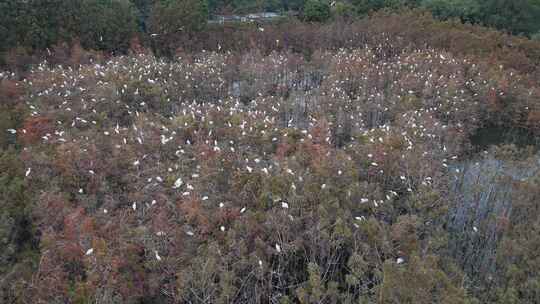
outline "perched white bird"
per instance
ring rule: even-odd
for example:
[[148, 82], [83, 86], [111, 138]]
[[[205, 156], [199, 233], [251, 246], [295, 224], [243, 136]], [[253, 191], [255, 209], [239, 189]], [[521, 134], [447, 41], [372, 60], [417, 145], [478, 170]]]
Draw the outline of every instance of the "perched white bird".
[[135, 212], [137, 208], [136, 202], [133, 202], [132, 207], [132, 208]]
[[281, 249], [280, 245], [276, 243], [275, 246], [276, 251], [279, 253], [281, 253]]
[[288, 203], [284, 202], [281, 203], [282, 208], [286, 209], [290, 208], [289, 207]]
[[12, 134], [16, 134], [18, 132], [14, 129], [7, 129], [7, 133], [8, 132]]
[[87, 254], [87, 256], [92, 254], [94, 250], [95, 249], [91, 248], [87, 250], [85, 254], [86, 256]]
[[246, 207], [243, 207], [240, 211], [240, 213], [244, 213], [246, 211]]
[[163, 260], [162, 259], [159, 254], [157, 250], [154, 250], [156, 259], [159, 261]]
[[404, 263], [404, 259], [400, 257], [399, 256], [396, 260], [397, 265], [398, 264], [400, 264]]
[[30, 168], [29, 167], [26, 171], [25, 175], [27, 178], [30, 174], [32, 169]]
[[173, 188], [176, 189], [177, 189], [183, 185], [183, 180], [180, 178], [178, 178], [175, 182]]

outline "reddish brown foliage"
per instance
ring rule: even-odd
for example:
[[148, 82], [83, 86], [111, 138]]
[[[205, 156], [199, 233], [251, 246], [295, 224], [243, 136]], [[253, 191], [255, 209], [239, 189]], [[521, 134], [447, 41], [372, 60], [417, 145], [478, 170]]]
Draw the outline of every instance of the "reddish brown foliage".
[[276, 152], [276, 156], [279, 160], [283, 160], [287, 157], [293, 152], [294, 152], [294, 146], [290, 144], [285, 140], [281, 142], [278, 145]]
[[203, 234], [209, 234], [212, 230], [212, 225], [207, 215], [207, 213], [202, 206], [201, 202], [197, 199], [192, 197], [184, 201], [179, 202], [178, 207], [183, 214], [183, 215], [187, 220], [190, 223], [197, 226]]
[[130, 52], [133, 54], [142, 54], [147, 53], [147, 52], [141, 43], [139, 36], [134, 36], [130, 41]]
[[24, 122], [20, 137], [25, 144], [34, 144], [40, 141], [42, 137], [53, 132], [54, 130], [52, 121], [48, 118], [44, 117], [31, 117]]
[[4, 80], [0, 81], [0, 104], [6, 103], [9, 104], [13, 104], [16, 99], [21, 96], [23, 90], [19, 87], [15, 81], [7, 80]]

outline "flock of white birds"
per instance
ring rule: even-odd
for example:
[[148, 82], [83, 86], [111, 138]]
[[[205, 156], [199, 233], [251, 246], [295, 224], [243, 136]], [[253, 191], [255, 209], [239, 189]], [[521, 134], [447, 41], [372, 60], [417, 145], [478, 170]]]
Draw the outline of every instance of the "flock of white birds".
[[[73, 189], [65, 188], [82, 204], [99, 191], [107, 192], [107, 182], [116, 171], [129, 182], [113, 199], [82, 206], [101, 219], [130, 210], [143, 226], [152, 214], [148, 210], [180, 201], [197, 200], [209, 211], [223, 209], [238, 210], [241, 217], [261, 207], [233, 184], [239, 177], [265, 179], [277, 177], [290, 183], [288, 190], [270, 194], [274, 207], [288, 213], [292, 222], [301, 207], [294, 203], [302, 197], [339, 191], [351, 205], [350, 224], [355, 227], [389, 204], [399, 204], [402, 196], [427, 188], [442, 189], [460, 171], [453, 166], [465, 148], [468, 137], [478, 125], [488, 91], [497, 89], [497, 85], [484, 75], [486, 68], [435, 50], [412, 51], [390, 59], [380, 58], [376, 49], [367, 48], [316, 53], [309, 63], [290, 53], [274, 53], [264, 56], [256, 52], [247, 53], [239, 58], [227, 53], [204, 52], [196, 56], [168, 61], [148, 55], [114, 58], [102, 64], [84, 65], [77, 69], [43, 64], [35, 67], [21, 85], [25, 89], [24, 101], [31, 117], [47, 118], [51, 123], [52, 131], [42, 134], [41, 141], [23, 148], [33, 156], [26, 160], [26, 178], [46, 180], [62, 153], [75, 155], [77, 182]], [[331, 164], [332, 172], [317, 170], [315, 161], [305, 166], [298, 154], [304, 144], [322, 148], [321, 160]], [[167, 258], [164, 244], [150, 250], [158, 262]], [[184, 225], [184, 232], [190, 237], [197, 237], [201, 229], [195, 225]], [[276, 239], [271, 243], [278, 254], [288, 249], [284, 240]], [[224, 221], [216, 226], [216, 231], [225, 233], [234, 226]], [[283, 157], [277, 151], [286, 144], [297, 147]], [[170, 231], [157, 230], [154, 236], [165, 239]], [[96, 250], [86, 243], [86, 256], [94, 255]], [[108, 167], [110, 159], [122, 164], [113, 169]], [[14, 136], [27, 130], [5, 130]], [[363, 187], [362, 182], [376, 184], [379, 188]], [[8, 79], [16, 76], [4, 72], [0, 78]], [[403, 258], [397, 257], [397, 263], [404, 263]]]

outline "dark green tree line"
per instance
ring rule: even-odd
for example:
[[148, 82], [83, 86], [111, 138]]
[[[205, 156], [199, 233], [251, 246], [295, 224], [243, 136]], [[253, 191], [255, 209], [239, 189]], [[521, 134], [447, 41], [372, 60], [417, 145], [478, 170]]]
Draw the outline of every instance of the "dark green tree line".
[[21, 1], [1, 0], [0, 5], [0, 24], [2, 44], [0, 50], [4, 50], [20, 46], [32, 49], [44, 49], [60, 42], [71, 42], [78, 39], [84, 48], [112, 51], [127, 50], [130, 38], [136, 33], [136, 10], [130, 0], [74, 0], [70, 1], [58, 0], [39, 0]]

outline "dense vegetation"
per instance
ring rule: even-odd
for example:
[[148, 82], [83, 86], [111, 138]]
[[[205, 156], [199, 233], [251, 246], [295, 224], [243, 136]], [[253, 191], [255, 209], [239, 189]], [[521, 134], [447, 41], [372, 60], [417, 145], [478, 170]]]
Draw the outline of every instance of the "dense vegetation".
[[[536, 38], [540, 38], [540, 0], [344, 0], [340, 1], [316, 0], [159, 0], [0, 0], [0, 65], [14, 65], [14, 61], [31, 61], [31, 55], [50, 52], [50, 48], [59, 47], [66, 43], [69, 45], [78, 44], [87, 49], [118, 53], [125, 53], [133, 43], [138, 43], [142, 40], [160, 54], [171, 55], [169, 43], [162, 44], [165, 38], [180, 34], [190, 36], [207, 27], [207, 19], [213, 14], [226, 14], [271, 11], [284, 13], [296, 12], [302, 21], [321, 22], [338, 19], [352, 20], [363, 17], [372, 12], [384, 9], [398, 11], [408, 8], [416, 8], [430, 11], [435, 16], [443, 20], [457, 19], [468, 23], [493, 27], [515, 34]], [[161, 39], [156, 41], [152, 37]]]
[[[1, 31], [6, 70], [0, 73], [0, 303], [540, 303], [539, 223], [540, 179], [540, 42], [453, 20], [443, 22], [420, 10], [402, 10], [403, 6], [429, 7], [437, 17], [493, 25], [517, 33], [531, 34], [538, 28], [518, 14], [534, 14], [535, 1], [516, 1], [509, 9], [493, 9], [527, 26], [485, 22], [483, 8], [510, 5], [504, 1], [355, 1], [331, 4], [323, 1], [172, 1], [74, 0], [72, 6], [62, 1], [0, 1], [1, 27], [17, 30]], [[206, 25], [209, 12], [245, 12], [262, 9], [299, 10], [305, 22], [293, 19], [271, 23]], [[390, 7], [363, 19], [357, 16]]]

